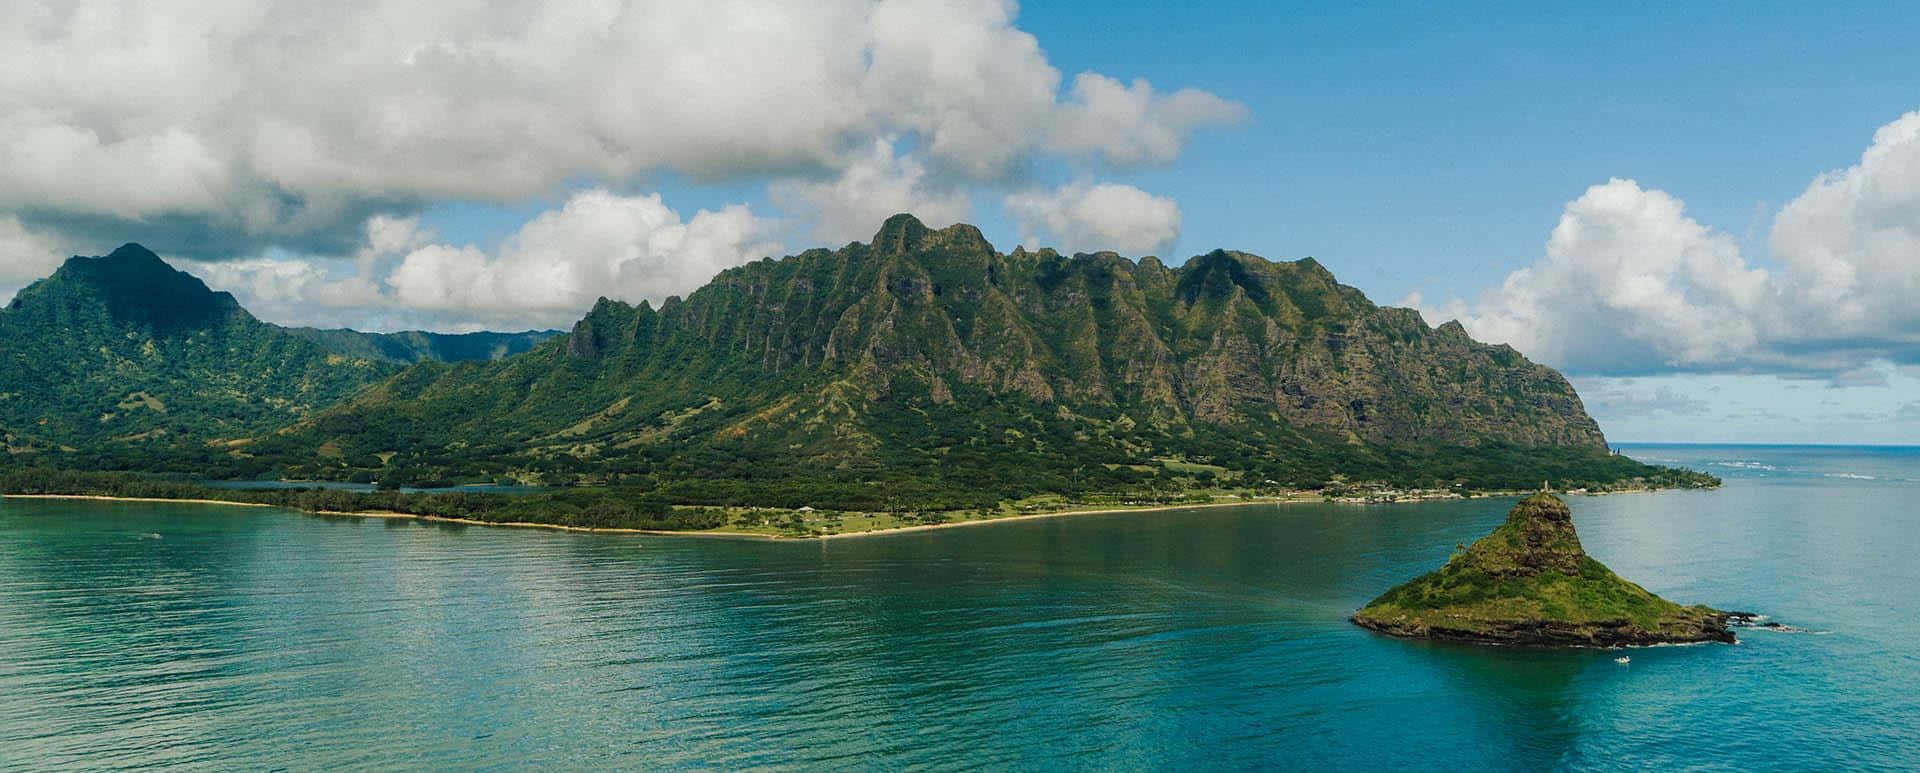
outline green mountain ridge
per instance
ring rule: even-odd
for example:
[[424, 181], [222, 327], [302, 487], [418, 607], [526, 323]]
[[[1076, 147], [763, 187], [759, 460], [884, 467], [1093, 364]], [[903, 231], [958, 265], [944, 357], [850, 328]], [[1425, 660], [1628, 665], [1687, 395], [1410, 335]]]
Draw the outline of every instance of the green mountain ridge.
[[516, 477], [658, 486], [697, 502], [733, 501], [775, 487], [803, 482], [888, 486], [927, 505], [1055, 492], [1177, 490], [1211, 486], [1317, 487], [1350, 479], [1432, 487], [1515, 488], [1551, 477], [1570, 486], [1693, 483], [1686, 474], [1609, 455], [1604, 437], [1565, 378], [1508, 347], [1477, 343], [1456, 323], [1430, 328], [1412, 310], [1377, 307], [1313, 260], [1275, 262], [1240, 252], [1214, 251], [1177, 267], [1105, 253], [1063, 256], [1051, 250], [997, 252], [968, 224], [935, 231], [905, 214], [889, 219], [869, 243], [760, 261], [723, 271], [704, 287], [655, 307], [603, 300], [565, 335], [495, 363], [422, 363], [320, 415], [259, 439], [245, 454], [300, 476], [331, 478], [399, 471], [414, 479]]

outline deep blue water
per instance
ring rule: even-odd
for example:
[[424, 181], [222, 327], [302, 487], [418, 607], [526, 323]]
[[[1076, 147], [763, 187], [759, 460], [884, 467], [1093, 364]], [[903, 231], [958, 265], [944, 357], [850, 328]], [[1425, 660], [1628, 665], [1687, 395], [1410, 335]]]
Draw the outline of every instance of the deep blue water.
[[431, 768], [931, 767], [1110, 768], [1378, 767], [1811, 769], [1920, 767], [1920, 451], [1911, 449], [1628, 447], [1629, 454], [1708, 470], [1727, 478], [1722, 490], [1570, 498], [1585, 546], [1621, 574], [1675, 600], [1763, 612], [1819, 634], [1746, 633], [1741, 644], [1638, 649], [1624, 667], [1601, 651], [1523, 651], [1412, 643], [1361, 632], [1343, 618], [1379, 591], [1433, 566], [1501, 520], [1508, 500], [1379, 506], [1293, 505], [1071, 517], [849, 540], [780, 543], [661, 537], [615, 537], [365, 519], [332, 519], [240, 507], [6, 500], [0, 504], [0, 767]]

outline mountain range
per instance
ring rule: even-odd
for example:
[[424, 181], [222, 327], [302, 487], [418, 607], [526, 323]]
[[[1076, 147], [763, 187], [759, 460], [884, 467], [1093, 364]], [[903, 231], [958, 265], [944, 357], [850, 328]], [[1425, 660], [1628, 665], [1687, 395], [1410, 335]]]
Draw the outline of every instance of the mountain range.
[[[1615, 456], [1567, 380], [1509, 347], [1475, 342], [1457, 322], [1430, 328], [1413, 310], [1378, 307], [1311, 258], [1287, 262], [1218, 249], [1177, 266], [1105, 252], [1067, 256], [1050, 250], [998, 252], [969, 224], [935, 230], [904, 214], [889, 219], [870, 241], [729, 268], [697, 291], [656, 305], [603, 299], [566, 334], [486, 334], [474, 340], [279, 328], [252, 318], [234, 302], [133, 244], [100, 259], [76, 258], [1, 312], [0, 423], [38, 457], [205, 475], [427, 481], [504, 480], [635, 485], [690, 503], [751, 503], [797, 489], [934, 507], [1052, 492], [1119, 491], [1164, 492], [1207, 487], [1340, 487], [1363, 481], [1432, 488], [1532, 488], [1544, 479], [1591, 487], [1680, 482], [1681, 473]], [[166, 461], [126, 451], [158, 431], [176, 440]]]

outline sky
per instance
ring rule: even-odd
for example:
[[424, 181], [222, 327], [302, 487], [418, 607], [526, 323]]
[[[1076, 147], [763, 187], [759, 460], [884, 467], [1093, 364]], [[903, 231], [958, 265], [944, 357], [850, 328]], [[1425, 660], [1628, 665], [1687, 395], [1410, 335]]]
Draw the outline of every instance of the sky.
[[1459, 318], [1478, 339], [1506, 343], [1567, 373], [1614, 441], [1920, 443], [1920, 111], [1920, 7], [1895, 4], [1521, 4], [1015, 3], [918, 0], [563, 2], [464, 0], [429, 5], [380, 0], [344, 5], [280, 2], [24, 2], [0, 29], [0, 299], [76, 255], [138, 240], [275, 322], [386, 330], [566, 327], [602, 295], [635, 302], [689, 292], [727, 265], [868, 238], [889, 213], [909, 210], [933, 225], [975, 222], [994, 244], [1158, 255], [1173, 263], [1220, 246], [1280, 259], [1312, 256], [1379, 303], [1416, 307], [1433, 324]]

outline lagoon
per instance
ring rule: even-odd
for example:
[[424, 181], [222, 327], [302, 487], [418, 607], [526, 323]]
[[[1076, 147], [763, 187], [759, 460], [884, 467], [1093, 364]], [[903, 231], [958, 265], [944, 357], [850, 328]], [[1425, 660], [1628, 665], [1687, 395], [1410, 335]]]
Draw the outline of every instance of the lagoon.
[[1816, 633], [1743, 632], [1741, 644], [1640, 649], [1622, 666], [1607, 652], [1500, 650], [1393, 640], [1353, 628], [1344, 617], [1381, 590], [1431, 567], [1502, 520], [1511, 499], [1374, 506], [1299, 504], [1073, 516], [842, 540], [781, 542], [577, 534], [381, 519], [333, 518], [206, 504], [0, 501], [0, 767], [181, 764], [228, 768], [1152, 767], [1453, 766], [1524, 770], [1605, 767], [1800, 769], [1818, 766], [1913, 768], [1920, 758], [1920, 507], [1920, 449], [1637, 446], [1630, 456], [1721, 474], [1724, 489], [1569, 498], [1587, 550], [1621, 574], [1675, 601], [1758, 611]]

